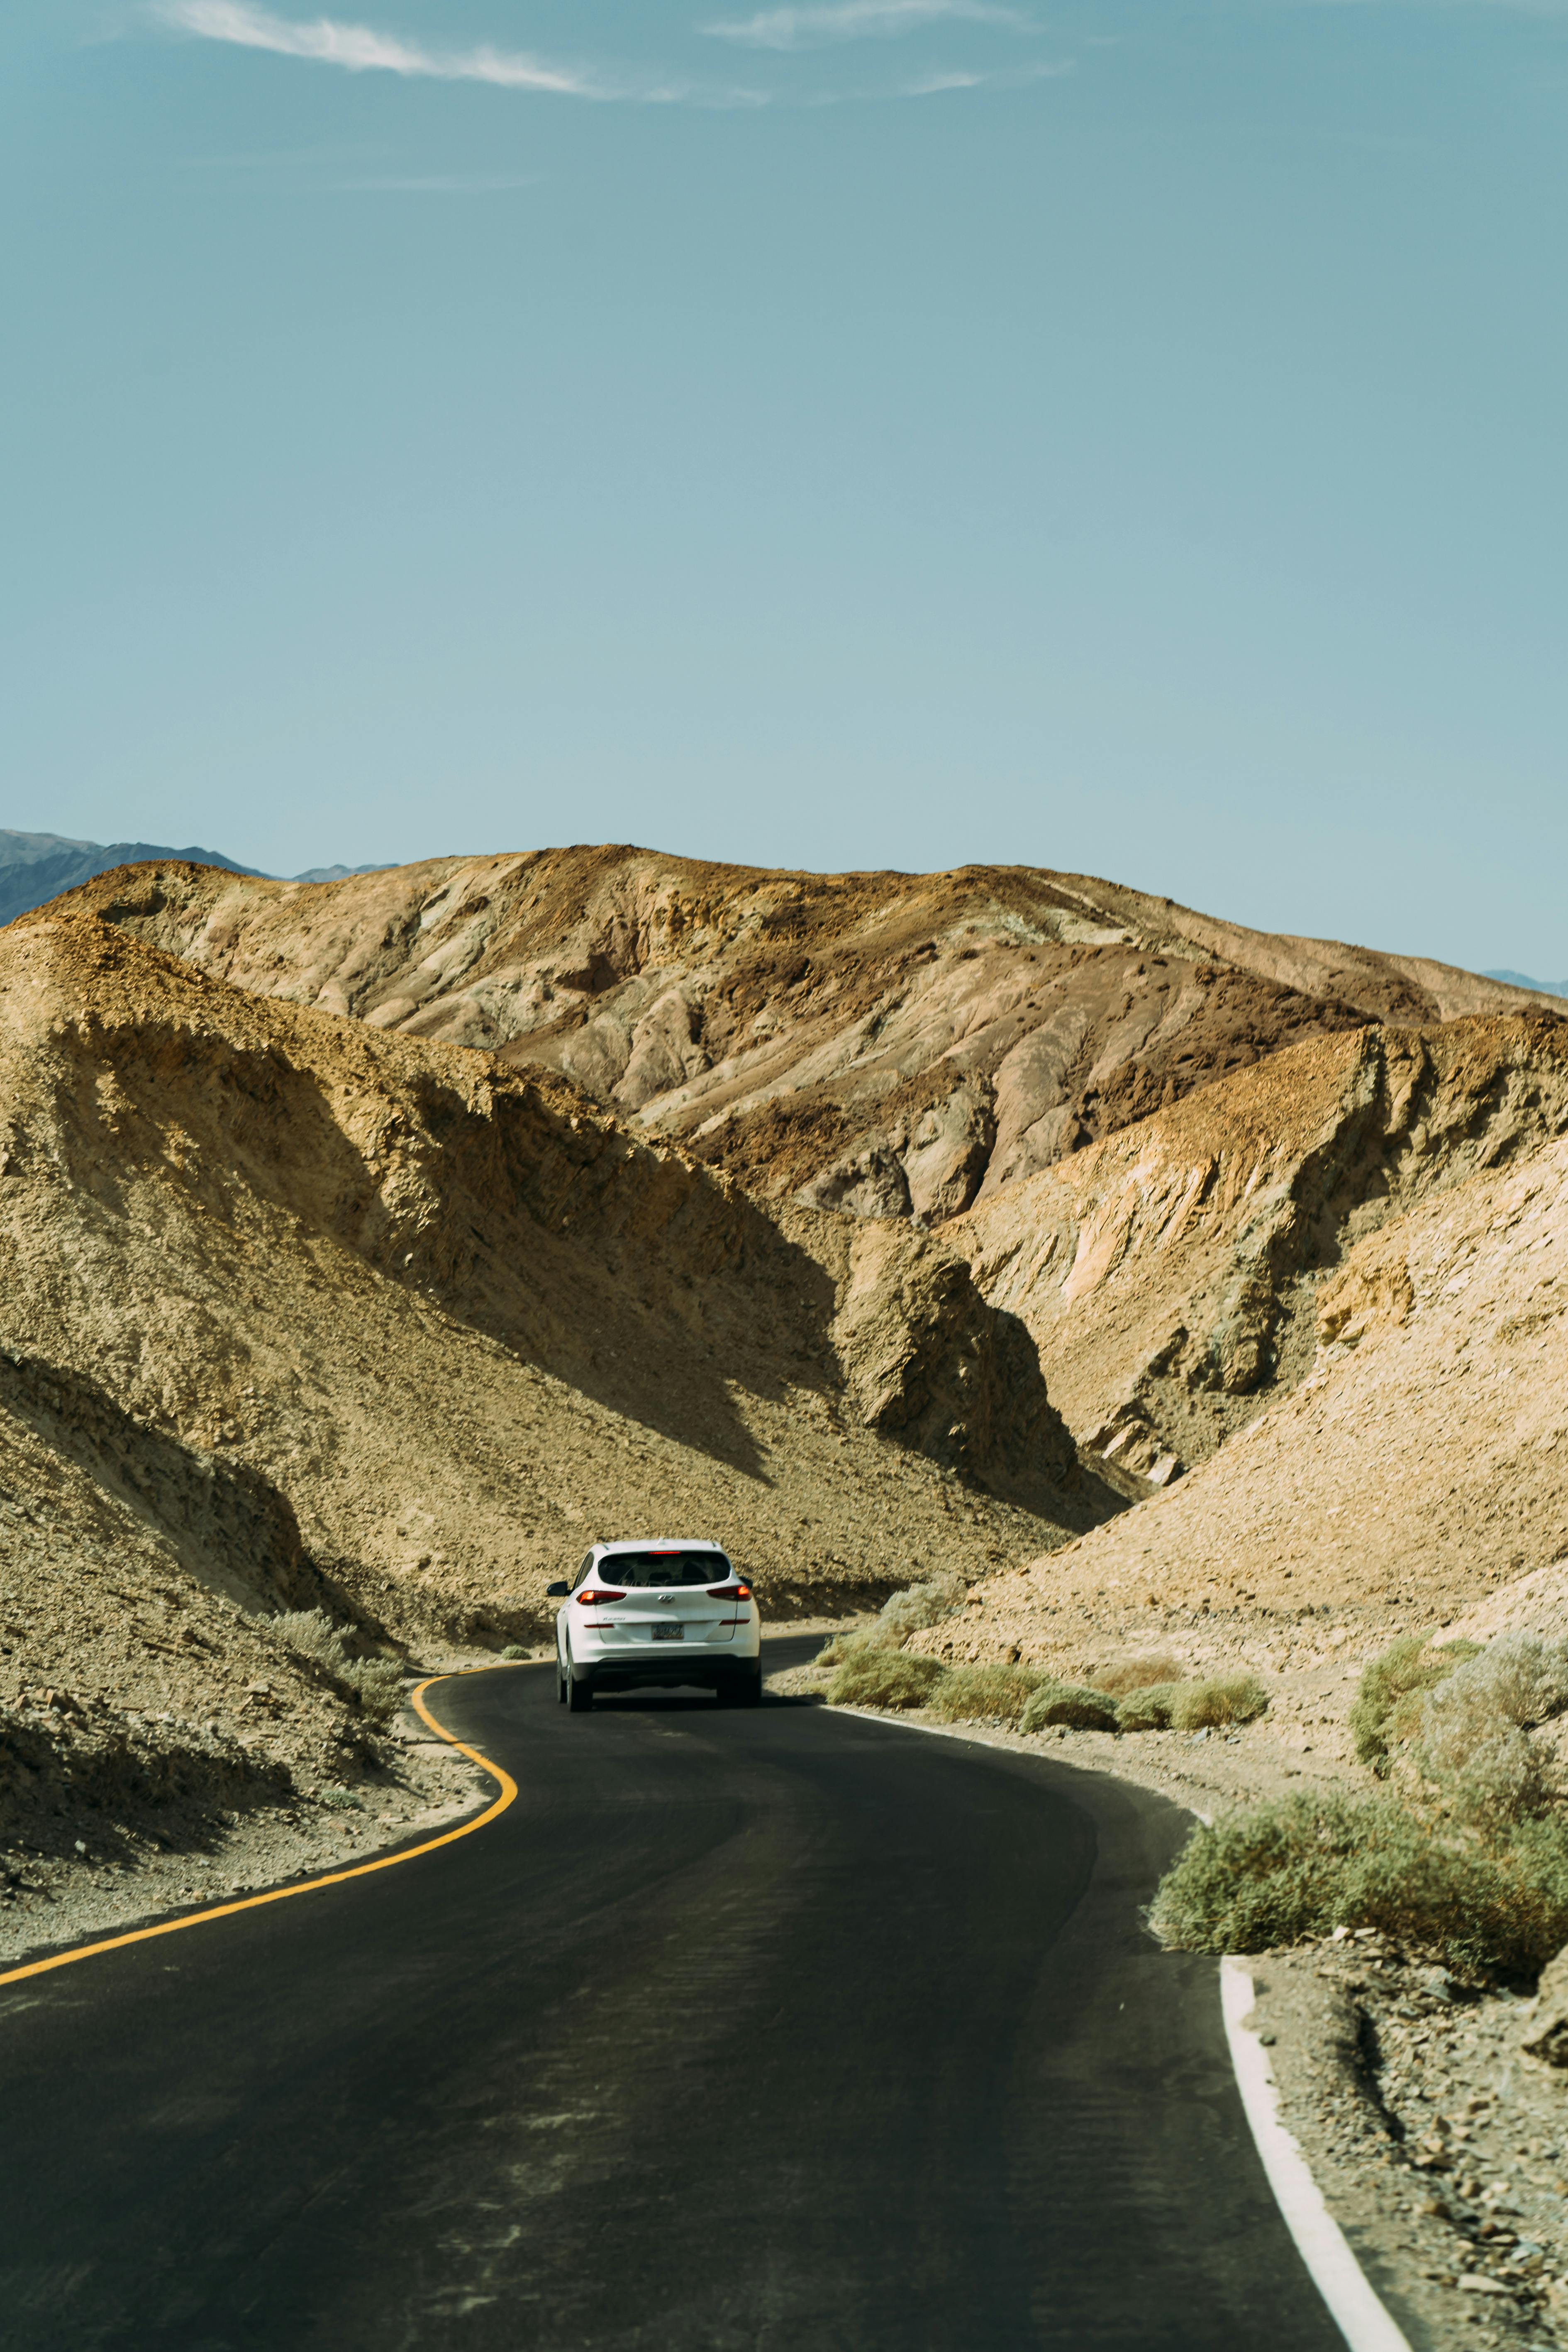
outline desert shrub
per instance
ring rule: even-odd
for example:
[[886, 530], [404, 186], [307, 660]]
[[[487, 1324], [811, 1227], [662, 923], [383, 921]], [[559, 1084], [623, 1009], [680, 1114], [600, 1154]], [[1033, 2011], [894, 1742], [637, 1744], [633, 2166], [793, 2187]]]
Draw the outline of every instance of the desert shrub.
[[378, 1724], [388, 1723], [403, 1703], [403, 1679], [401, 1668], [390, 1659], [350, 1659], [335, 1670], [335, 1678], [355, 1696], [363, 1711]]
[[1335, 1796], [1301, 1796], [1225, 1816], [1194, 1831], [1176, 1863], [1161, 1882], [1150, 1911], [1151, 1923], [1163, 1940], [1178, 1948], [1246, 1952], [1300, 1940], [1338, 1924], [1345, 1871], [1373, 1807]]
[[1529, 1632], [1508, 1632], [1484, 1648], [1460, 1659], [1432, 1703], [1441, 1707], [1463, 1700], [1479, 1702], [1518, 1728], [1550, 1719], [1568, 1707], [1568, 1645], [1548, 1644]]
[[324, 1611], [319, 1608], [307, 1612], [283, 1612], [269, 1620], [269, 1630], [292, 1648], [334, 1669], [346, 1658], [342, 1633]]
[[1436, 1832], [1432, 1824], [1387, 1798], [1358, 1801], [1336, 1794], [1314, 1794], [1251, 1809], [1197, 1830], [1155, 1894], [1150, 1922], [1166, 1943], [1187, 1948], [1247, 1952], [1324, 1934], [1338, 1926], [1373, 1927], [1466, 1973], [1538, 1969], [1568, 1939], [1568, 1824], [1560, 1818], [1531, 1821], [1495, 1842]]
[[922, 1706], [945, 1673], [939, 1662], [915, 1654], [867, 1647], [854, 1653], [839, 1665], [826, 1694], [830, 1703], [901, 1708]]
[[1531, 1958], [1523, 1964], [1535, 1968], [1568, 1945], [1568, 1820], [1560, 1811], [1518, 1824], [1509, 1834], [1505, 1848], [1507, 1866], [1515, 1876], [1514, 1913], [1527, 1937]]
[[1568, 1826], [1561, 1819], [1523, 1823], [1495, 1843], [1434, 1834], [1432, 1824], [1406, 1816], [1403, 1837], [1368, 1843], [1349, 1871], [1342, 1912], [1347, 1924], [1372, 1926], [1407, 1945], [1426, 1948], [1463, 1973], [1536, 1970], [1568, 1940]]
[[962, 1579], [952, 1572], [898, 1591], [889, 1596], [870, 1625], [831, 1638], [815, 1662], [819, 1668], [834, 1667], [867, 1649], [896, 1650], [903, 1646], [911, 1633], [943, 1621], [963, 1602], [966, 1589]]
[[1391, 1748], [1415, 1734], [1421, 1697], [1456, 1670], [1464, 1658], [1477, 1654], [1476, 1645], [1458, 1643], [1435, 1647], [1427, 1635], [1402, 1636], [1363, 1668], [1349, 1719], [1358, 1759], [1384, 1777], [1389, 1769]]
[[1526, 1727], [1561, 1712], [1568, 1699], [1568, 1647], [1546, 1643], [1530, 1632], [1505, 1633], [1483, 1650], [1471, 1649], [1421, 1696], [1412, 1721], [1408, 1697], [1395, 1710], [1390, 1724], [1411, 1742], [1417, 1769], [1441, 1790], [1450, 1811], [1460, 1821], [1494, 1833], [1542, 1813], [1552, 1801], [1550, 1761]]
[[1414, 1759], [1420, 1771], [1441, 1790], [1451, 1811], [1461, 1821], [1495, 1831], [1541, 1813], [1552, 1801], [1547, 1758], [1531, 1737], [1496, 1710], [1486, 1690], [1464, 1689], [1452, 1693], [1447, 1684], [1427, 1696]]
[[1184, 1686], [1175, 1682], [1162, 1682], [1128, 1691], [1117, 1703], [1118, 1727], [1124, 1732], [1170, 1728], [1174, 1696]]
[[1247, 1724], [1265, 1712], [1268, 1705], [1268, 1692], [1256, 1676], [1246, 1673], [1231, 1673], [1177, 1685], [1171, 1693], [1170, 1724], [1177, 1731], [1192, 1731], [1205, 1727]]
[[943, 1721], [999, 1719], [1009, 1724], [1018, 1722], [1031, 1695], [1046, 1678], [1038, 1671], [1005, 1664], [981, 1664], [953, 1667], [945, 1674], [931, 1700], [932, 1711]]
[[518, 1643], [509, 1643], [502, 1648], [500, 1654], [502, 1660], [510, 1662], [527, 1661], [532, 1654], [527, 1646]]
[[354, 1700], [363, 1712], [378, 1723], [387, 1722], [402, 1704], [402, 1670], [394, 1661], [384, 1658], [359, 1659], [350, 1655], [343, 1630], [334, 1624], [323, 1610], [285, 1612], [270, 1620], [270, 1631], [298, 1652], [321, 1664], [342, 1695]]
[[1173, 1684], [1183, 1679], [1184, 1671], [1179, 1660], [1163, 1654], [1131, 1658], [1114, 1663], [1093, 1673], [1089, 1679], [1094, 1686], [1118, 1698], [1149, 1688]]
[[964, 1602], [966, 1588], [962, 1578], [950, 1571], [895, 1592], [884, 1602], [877, 1621], [877, 1627], [895, 1635], [901, 1641], [912, 1633], [942, 1622]]
[[1028, 1734], [1056, 1726], [1115, 1731], [1119, 1727], [1119, 1713], [1115, 1701], [1103, 1690], [1048, 1681], [1037, 1686], [1027, 1698], [1020, 1721], [1020, 1729]]

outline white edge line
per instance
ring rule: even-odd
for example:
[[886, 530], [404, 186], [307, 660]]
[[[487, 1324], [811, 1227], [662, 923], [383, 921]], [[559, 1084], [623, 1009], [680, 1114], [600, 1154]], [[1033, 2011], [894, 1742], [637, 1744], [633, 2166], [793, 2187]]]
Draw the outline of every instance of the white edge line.
[[[1331, 2215], [1297, 2141], [1278, 2119], [1278, 2093], [1265, 2047], [1242, 2021], [1254, 2010], [1256, 1988], [1249, 1969], [1242, 1960], [1226, 1956], [1220, 1964], [1222, 2008], [1232, 2063], [1247, 2120], [1276, 2201], [1312, 2280], [1352, 2352], [1412, 2352], [1411, 2345], [1371, 2285], [1338, 2224]], [[828, 1711], [943, 1737], [963, 1736], [961, 1731], [828, 1703]]]
[[1255, 1988], [1250, 1970], [1243, 1961], [1228, 1956], [1220, 1962], [1222, 2006], [1230, 2054], [1247, 2119], [1274, 2196], [1310, 2274], [1352, 2352], [1411, 2352], [1411, 2346], [1369, 2283], [1345, 2237], [1329, 2211], [1297, 2141], [1279, 2120], [1279, 2097], [1268, 2054], [1258, 2035], [1242, 2022], [1254, 2008]]

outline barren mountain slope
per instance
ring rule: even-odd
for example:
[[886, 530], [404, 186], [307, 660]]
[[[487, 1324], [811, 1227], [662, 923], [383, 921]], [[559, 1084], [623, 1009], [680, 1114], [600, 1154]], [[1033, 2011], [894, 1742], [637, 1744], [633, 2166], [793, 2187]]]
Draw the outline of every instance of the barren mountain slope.
[[1321, 1354], [1310, 1376], [1190, 1477], [1056, 1556], [988, 1587], [970, 1629], [989, 1652], [1047, 1655], [1140, 1644], [1165, 1625], [1205, 1619], [1222, 1643], [1300, 1614], [1331, 1610], [1353, 1626], [1352, 1655], [1391, 1631], [1443, 1622], [1495, 1593], [1498, 1622], [1523, 1622], [1562, 1604], [1561, 1562], [1568, 1549], [1568, 1139], [1557, 1139], [1515, 1165], [1484, 1173], [1408, 1211], [1361, 1242], [1319, 1297]]
[[[926, 1236], [791, 1209], [784, 1223], [674, 1150], [630, 1142], [557, 1080], [535, 1081], [477, 1055], [395, 1038], [232, 990], [95, 921], [43, 918], [0, 934], [0, 1406], [136, 1510], [194, 1574], [251, 1608], [328, 1599], [380, 1629], [534, 1632], [544, 1586], [601, 1530], [713, 1529], [780, 1599], [892, 1580], [941, 1550], [974, 1570], [1114, 1507], [1115, 1498], [1079, 1473], [1020, 1328], [980, 1302], [960, 1261]], [[1057, 1504], [1047, 1520], [987, 1498], [980, 1479], [1027, 1505]]]
[[167, 863], [101, 877], [69, 900], [236, 984], [414, 1035], [500, 1051], [510, 1060], [559, 1068], [625, 1118], [672, 1135], [770, 1200], [803, 1189], [816, 1204], [934, 1222], [1279, 1046], [1384, 1020], [1426, 1026], [1463, 1013], [1561, 1006], [1447, 967], [1329, 943], [1271, 938], [1087, 877], [1012, 868], [823, 877], [728, 867], [613, 846], [429, 863], [307, 889]]
[[1538, 1147], [1568, 1128], [1568, 1026], [1522, 1018], [1458, 1021], [1426, 1032], [1374, 1027], [1297, 1046], [1229, 1076], [993, 1197], [943, 1230], [943, 1240], [968, 1257], [984, 1295], [1024, 1320], [1037, 1344], [1053, 1399], [1081, 1444], [1160, 1483], [1199, 1462], [1312, 1368], [1319, 1288], [1360, 1237], [1414, 1203]]

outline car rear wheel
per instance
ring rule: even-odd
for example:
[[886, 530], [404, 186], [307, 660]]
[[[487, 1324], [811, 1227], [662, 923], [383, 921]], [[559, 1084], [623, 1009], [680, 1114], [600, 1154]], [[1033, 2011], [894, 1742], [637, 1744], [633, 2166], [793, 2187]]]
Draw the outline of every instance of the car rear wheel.
[[567, 1676], [562, 1666], [558, 1656], [557, 1664], [557, 1702], [563, 1705], [567, 1703]]
[[591, 1684], [573, 1678], [568, 1668], [566, 1681], [566, 1701], [571, 1712], [585, 1712], [591, 1710], [593, 1704], [593, 1691]]

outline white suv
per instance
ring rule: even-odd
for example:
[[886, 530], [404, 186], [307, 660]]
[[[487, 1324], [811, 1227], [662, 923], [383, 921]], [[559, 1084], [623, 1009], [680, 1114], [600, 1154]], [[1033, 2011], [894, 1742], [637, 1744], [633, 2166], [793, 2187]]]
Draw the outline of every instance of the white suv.
[[556, 1618], [558, 1697], [574, 1712], [591, 1708], [595, 1691], [652, 1685], [711, 1688], [721, 1704], [756, 1705], [761, 1699], [760, 1612], [749, 1584], [738, 1576], [721, 1547], [702, 1539], [657, 1541], [645, 1538], [595, 1544], [584, 1558], [573, 1582], [550, 1584], [547, 1595], [564, 1600]]

